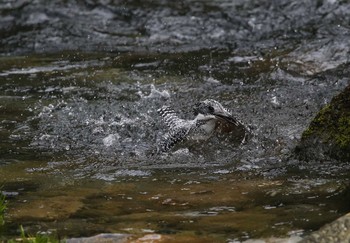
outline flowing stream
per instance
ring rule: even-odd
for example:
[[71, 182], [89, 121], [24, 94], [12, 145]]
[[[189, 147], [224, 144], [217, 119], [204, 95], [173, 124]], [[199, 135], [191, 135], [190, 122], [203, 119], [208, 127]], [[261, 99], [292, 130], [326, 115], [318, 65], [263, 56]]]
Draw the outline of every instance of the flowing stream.
[[[333, 161], [301, 161], [294, 155], [294, 149], [304, 131], [316, 113], [349, 83], [349, 4], [336, 1], [272, 1], [271, 5], [260, 1], [183, 1], [181, 6], [162, 1], [151, 2], [128, 1], [121, 5], [97, 1], [69, 1], [68, 6], [58, 1], [19, 1], [10, 8], [8, 4], [0, 4], [2, 38], [0, 62], [0, 185], [9, 202], [3, 239], [18, 237], [20, 224], [29, 233], [55, 233], [61, 238], [90, 236], [100, 233], [122, 233], [140, 236], [151, 233], [164, 235], [178, 242], [232, 242], [273, 237], [288, 238], [306, 235], [349, 211], [349, 186], [350, 164]], [[237, 143], [234, 137], [215, 136], [200, 144], [181, 144], [165, 154], [152, 156], [157, 143], [168, 130], [156, 111], [165, 104], [171, 106], [181, 118], [193, 119], [193, 105], [208, 98], [217, 100], [251, 131], [246, 143]]]

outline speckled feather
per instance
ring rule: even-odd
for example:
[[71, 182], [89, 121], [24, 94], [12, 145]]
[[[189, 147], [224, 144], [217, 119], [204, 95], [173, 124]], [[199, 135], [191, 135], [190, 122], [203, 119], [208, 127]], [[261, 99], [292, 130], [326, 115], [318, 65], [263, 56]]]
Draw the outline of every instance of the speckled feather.
[[174, 110], [167, 106], [163, 106], [162, 108], [158, 109], [158, 112], [169, 129], [174, 129], [174, 128], [179, 126], [185, 122], [185, 120], [179, 118]]
[[167, 126], [169, 127], [169, 131], [158, 144], [157, 149], [157, 153], [167, 152], [169, 150], [175, 145], [180, 142], [186, 139], [197, 140], [205, 140], [209, 138], [214, 132], [219, 124], [225, 123], [232, 124], [235, 126], [237, 126], [241, 124], [233, 117], [231, 112], [225, 108], [218, 102], [212, 99], [208, 99], [198, 103], [194, 107], [194, 111], [197, 116], [192, 120], [186, 120], [179, 118], [174, 110], [167, 106], [164, 106], [158, 110], [158, 112]]
[[192, 127], [187, 120], [182, 119], [177, 116], [174, 110], [167, 106], [163, 106], [162, 108], [158, 109], [158, 112], [167, 126], [169, 127], [169, 131], [164, 137], [158, 145], [157, 149], [157, 153], [165, 152], [167, 151], [178, 143], [184, 140], [190, 132], [192, 128]]
[[186, 139], [188, 134], [189, 133], [191, 129], [190, 128], [182, 127], [182, 128], [170, 130], [168, 134], [166, 134], [162, 141], [159, 143], [157, 149], [157, 153], [166, 152], [178, 143]]

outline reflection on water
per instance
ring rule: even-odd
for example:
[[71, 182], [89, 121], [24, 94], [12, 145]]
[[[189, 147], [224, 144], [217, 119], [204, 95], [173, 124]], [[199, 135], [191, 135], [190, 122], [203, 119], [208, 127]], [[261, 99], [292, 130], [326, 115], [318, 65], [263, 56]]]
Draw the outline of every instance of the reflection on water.
[[148, 174], [129, 170], [130, 175], [115, 177], [114, 180], [78, 179], [71, 177], [61, 170], [62, 175], [51, 176], [49, 181], [44, 172], [27, 172], [23, 181], [10, 182], [10, 177], [20, 178], [24, 171], [13, 172], [19, 165], [15, 165], [2, 171], [8, 175], [6, 187], [7, 193], [18, 193], [10, 197], [10, 207], [7, 215], [11, 223], [23, 223], [32, 231], [57, 230], [60, 235], [85, 236], [102, 232], [116, 232], [137, 234], [141, 235], [148, 231], [163, 234], [190, 235], [194, 234], [223, 240], [228, 238], [237, 239], [292, 235], [315, 229], [341, 215], [348, 206], [346, 202], [338, 200], [344, 199], [341, 182], [330, 179], [291, 179], [282, 178], [268, 179], [235, 172], [222, 174], [216, 170], [198, 169], [156, 170]]
[[[295, 75], [278, 66], [278, 58], [264, 58], [257, 56], [237, 57], [228, 51], [223, 52], [207, 66], [213, 53], [203, 51], [181, 56], [177, 54], [155, 57], [122, 55], [118, 56], [86, 55], [72, 59], [68, 56], [2, 58], [0, 66], [0, 177], [9, 200], [7, 235], [16, 235], [17, 225], [23, 224], [29, 232], [57, 230], [60, 236], [86, 236], [103, 232], [116, 232], [138, 234], [153, 232], [181, 237], [187, 236], [220, 240], [257, 238], [275, 236], [288, 236], [308, 232], [336, 218], [349, 209], [346, 187], [349, 174], [349, 164], [338, 165], [331, 162], [307, 163], [293, 159], [292, 151], [301, 133], [317, 110], [344, 86], [344, 82], [335, 83], [329, 80]], [[202, 144], [179, 146], [168, 154], [151, 157], [149, 153], [166, 130], [155, 111], [164, 104], [169, 104], [184, 118], [192, 118], [192, 104], [208, 98], [217, 99], [234, 113], [253, 132], [246, 144], [233, 144], [230, 138], [214, 137]], [[184, 65], [184, 60], [192, 65]]]

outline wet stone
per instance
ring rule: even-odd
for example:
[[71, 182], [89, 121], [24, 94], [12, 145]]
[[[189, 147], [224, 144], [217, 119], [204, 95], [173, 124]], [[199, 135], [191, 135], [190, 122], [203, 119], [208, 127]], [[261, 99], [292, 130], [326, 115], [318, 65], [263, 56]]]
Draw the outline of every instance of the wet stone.
[[346, 242], [350, 242], [350, 214], [346, 214], [348, 215], [343, 216], [336, 220], [331, 223], [327, 224], [320, 229], [308, 236], [303, 239], [300, 243], [329, 243]]
[[[311, 67], [305, 73], [322, 71], [336, 66], [338, 62], [346, 62], [346, 51], [341, 52], [340, 46], [346, 48], [348, 28], [339, 24], [334, 27], [335, 23], [347, 23], [350, 8], [348, 2], [330, 1], [316, 2], [312, 1], [302, 2], [285, 0], [271, 3], [258, 2], [254, 0], [230, 2], [224, 1], [199, 1], [187, 0], [178, 5], [171, 2], [157, 1], [139, 3], [139, 1], [48, 1], [22, 1], [6, 1], [0, 4], [0, 15], [3, 21], [0, 22], [3, 37], [0, 42], [2, 52], [19, 53], [37, 52], [41, 53], [68, 50], [116, 52], [135, 51], [187, 52], [208, 48], [236, 48], [245, 51], [286, 46], [291, 47], [302, 40], [306, 40], [311, 43], [308, 47], [298, 49], [290, 54], [289, 64], [299, 66], [299, 62], [309, 62]], [[336, 60], [329, 63], [316, 61], [313, 56]], [[314, 42], [309, 38], [315, 35], [315, 29], [318, 37]], [[327, 11], [332, 8], [332, 15]], [[331, 35], [333, 40], [329, 41]]]
[[91, 237], [74, 238], [66, 239], [65, 241], [68, 243], [126, 243], [130, 237], [130, 235], [126, 234], [119, 234], [113, 233], [115, 234], [109, 233], [110, 234], [104, 233], [106, 234], [101, 234]]
[[341, 93], [334, 97], [330, 103], [321, 109], [321, 110], [312, 121], [308, 128], [303, 132], [301, 140], [295, 151], [303, 158], [308, 159], [324, 159], [328, 157], [342, 161], [347, 163], [350, 159], [350, 86], [347, 86]]

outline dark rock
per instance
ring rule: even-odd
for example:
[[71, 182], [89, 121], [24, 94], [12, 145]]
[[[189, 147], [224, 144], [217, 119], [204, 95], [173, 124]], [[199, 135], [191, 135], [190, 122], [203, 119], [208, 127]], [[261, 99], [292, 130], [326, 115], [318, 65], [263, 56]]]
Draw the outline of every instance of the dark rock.
[[[229, 2], [225, 1], [201, 1], [187, 0], [175, 4], [170, 1], [158, 0], [154, 1], [122, 0], [107, 1], [89, 0], [46, 1], [42, 0], [21, 0], [16, 1], [6, 0], [0, 2], [0, 52], [6, 54], [43, 53], [67, 50], [114, 52], [134, 51], [183, 52], [200, 50], [205, 48], [220, 49], [232, 48], [249, 52], [283, 47], [287, 49], [304, 40], [310, 43], [310, 37], [317, 35], [315, 50], [323, 49], [321, 55], [330, 55], [347, 60], [347, 51], [331, 51], [338, 48], [333, 43], [342, 43], [345, 49], [348, 45], [349, 28], [340, 23], [349, 23], [350, 4], [345, 1], [292, 1], [284, 0], [268, 2], [254, 0]], [[307, 55], [308, 52], [314, 53], [309, 47], [304, 55], [305, 48], [301, 48], [302, 60], [315, 60]], [[323, 40], [322, 46], [318, 45], [318, 40]], [[334, 59], [330, 64], [334, 66]], [[328, 49], [332, 50], [324, 54]]]
[[303, 132], [300, 144], [297, 146], [296, 151], [300, 156], [302, 158], [307, 160], [314, 159], [321, 160], [327, 158], [331, 158], [343, 161], [350, 161], [350, 85], [345, 88], [344, 91], [332, 99], [331, 103], [323, 107], [313, 120], [307, 129]]

